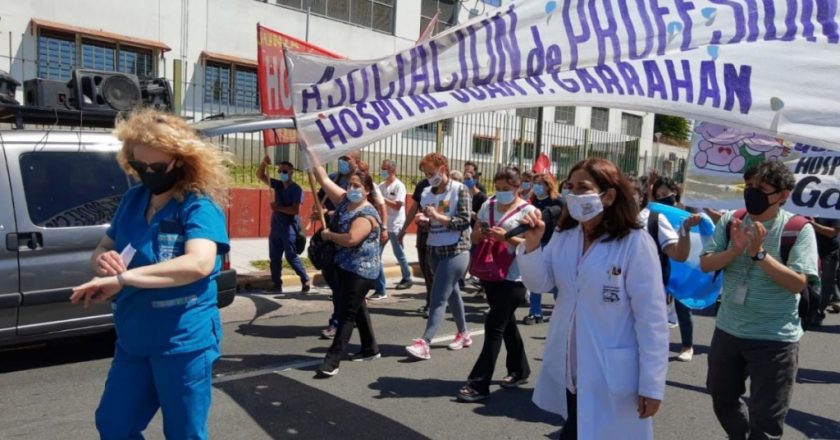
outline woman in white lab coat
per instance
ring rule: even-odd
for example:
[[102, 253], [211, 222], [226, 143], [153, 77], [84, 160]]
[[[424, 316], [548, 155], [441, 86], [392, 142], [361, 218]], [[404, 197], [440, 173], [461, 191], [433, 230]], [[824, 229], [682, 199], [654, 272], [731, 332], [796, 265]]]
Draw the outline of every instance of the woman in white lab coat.
[[669, 344], [664, 291], [655, 243], [637, 222], [638, 209], [631, 185], [612, 162], [601, 159], [588, 159], [575, 165], [569, 173], [567, 206], [557, 225], [558, 231], [543, 249], [540, 245], [545, 226], [538, 211], [530, 212], [522, 222], [532, 225], [516, 252], [523, 282], [530, 291], [543, 292], [558, 288], [557, 303], [549, 326], [542, 369], [535, 387], [534, 402], [543, 409], [562, 415], [566, 420], [560, 439], [648, 439], [653, 437], [652, 417], [658, 410], [664, 394]]

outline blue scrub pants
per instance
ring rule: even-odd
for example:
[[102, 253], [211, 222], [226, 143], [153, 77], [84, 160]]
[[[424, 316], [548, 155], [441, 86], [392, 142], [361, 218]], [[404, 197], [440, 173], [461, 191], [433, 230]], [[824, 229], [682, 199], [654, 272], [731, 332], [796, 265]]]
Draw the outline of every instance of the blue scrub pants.
[[142, 433], [159, 408], [162, 410], [164, 435], [169, 440], [194, 440], [207, 439], [206, 426], [211, 404], [212, 380], [212, 364], [221, 356], [218, 347], [214, 346], [198, 351], [168, 355], [146, 356], [136, 356], [126, 353], [118, 344], [100, 404], [96, 412], [96, 426], [102, 440], [144, 439]]
[[[542, 293], [538, 293], [530, 292], [530, 296], [529, 298], [530, 304], [529, 315], [538, 316], [543, 316], [542, 305]], [[556, 287], [549, 292], [553, 294], [555, 301], [557, 297], [557, 289]]]
[[290, 266], [300, 278], [302, 283], [308, 282], [309, 278], [303, 265], [295, 249], [296, 233], [294, 227], [290, 224], [284, 224], [280, 226], [272, 225], [269, 240], [269, 248], [270, 268], [272, 283], [276, 286], [282, 285], [282, 261], [284, 254]]

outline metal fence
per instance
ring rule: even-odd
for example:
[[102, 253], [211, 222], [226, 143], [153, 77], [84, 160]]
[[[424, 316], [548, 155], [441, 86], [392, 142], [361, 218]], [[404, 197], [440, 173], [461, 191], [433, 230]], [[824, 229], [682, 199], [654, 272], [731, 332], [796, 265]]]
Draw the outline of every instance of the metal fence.
[[[515, 116], [512, 111], [497, 111], [465, 115], [415, 127], [377, 141], [363, 148], [362, 157], [372, 168], [371, 172], [378, 182], [378, 170], [383, 159], [395, 160], [400, 178], [409, 186], [422, 178], [418, 165], [423, 155], [436, 151], [446, 156], [450, 162], [450, 169], [462, 169], [466, 161], [476, 162], [486, 186], [492, 187], [490, 180], [498, 169], [512, 164], [522, 169], [530, 169], [539, 153], [544, 153], [550, 157], [554, 174], [563, 177], [576, 162], [589, 157], [601, 157], [611, 160], [627, 173], [666, 165], [666, 160], [639, 161], [640, 142], [638, 138], [543, 120], [541, 143], [537, 141], [537, 119]], [[230, 114], [259, 112], [255, 89], [239, 90], [232, 69], [225, 84], [218, 72], [208, 72], [203, 62], [188, 65], [177, 60], [172, 63], [174, 105], [177, 113], [188, 120], [197, 121], [221, 113]], [[274, 162], [288, 160], [299, 168], [300, 157], [296, 143], [264, 149], [262, 133], [242, 133], [214, 139], [231, 153], [234, 164], [231, 169], [234, 186], [260, 186], [255, 170], [267, 152]], [[2, 55], [15, 77], [34, 78], [38, 70], [37, 61]], [[300, 174], [297, 181], [307, 183]]]

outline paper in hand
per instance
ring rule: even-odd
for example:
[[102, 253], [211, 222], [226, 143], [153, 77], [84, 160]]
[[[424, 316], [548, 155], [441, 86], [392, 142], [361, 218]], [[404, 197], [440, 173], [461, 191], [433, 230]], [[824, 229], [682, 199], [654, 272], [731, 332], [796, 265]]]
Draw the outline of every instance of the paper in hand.
[[121, 251], [120, 256], [126, 268], [128, 267], [136, 252], [136, 250], [130, 243]]

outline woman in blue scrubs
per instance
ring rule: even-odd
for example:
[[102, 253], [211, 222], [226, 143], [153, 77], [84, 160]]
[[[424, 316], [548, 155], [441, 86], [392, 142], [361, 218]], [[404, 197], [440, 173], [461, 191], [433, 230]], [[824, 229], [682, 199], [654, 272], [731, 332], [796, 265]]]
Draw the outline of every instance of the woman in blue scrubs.
[[102, 439], [142, 438], [142, 432], [160, 407], [163, 415], [164, 434], [167, 439], [207, 439], [206, 424], [211, 403], [212, 365], [220, 356], [221, 325], [217, 305], [216, 279], [221, 269], [221, 256], [230, 250], [222, 207], [226, 204], [227, 180], [226, 159], [217, 147], [203, 140], [179, 117], [143, 109], [118, 122], [115, 134], [124, 144], [117, 158], [122, 167], [141, 182], [126, 192], [106, 233], [91, 258], [97, 277], [73, 290], [72, 301], [85, 303], [112, 301], [117, 338], [115, 354], [96, 416], [96, 426]]

